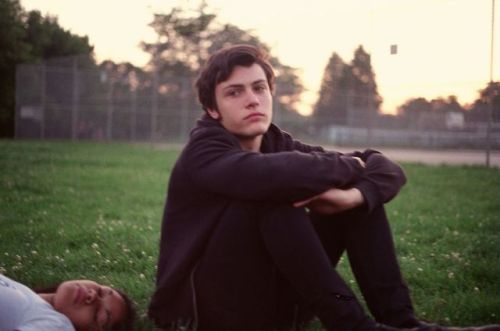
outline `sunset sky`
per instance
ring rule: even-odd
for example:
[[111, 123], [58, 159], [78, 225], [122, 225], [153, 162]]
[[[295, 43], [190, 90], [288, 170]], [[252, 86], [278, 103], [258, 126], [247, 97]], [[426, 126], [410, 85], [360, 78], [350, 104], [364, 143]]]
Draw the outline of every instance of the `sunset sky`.
[[[256, 0], [250, 1], [228, 0], [207, 0], [208, 5], [217, 13], [220, 22], [233, 24], [252, 31], [264, 42], [271, 46], [272, 53], [284, 63], [299, 69], [304, 84], [308, 91], [303, 97], [302, 113], [308, 113], [316, 99], [324, 68], [331, 54], [336, 51], [347, 63], [351, 61], [355, 48], [361, 43], [371, 55], [379, 91], [383, 98], [382, 111], [394, 112], [397, 106], [412, 97], [425, 97], [429, 99], [441, 96], [456, 95], [462, 104], [471, 103], [477, 96], [477, 91], [485, 87], [490, 77], [490, 60], [492, 0], [309, 0], [305, 1], [277, 0]], [[110, 59], [116, 62], [127, 61], [142, 67], [150, 59], [139, 47], [140, 41], [155, 41], [155, 34], [147, 24], [152, 21], [153, 13], [167, 13], [174, 6], [194, 8], [200, 1], [180, 0], [20, 0], [26, 10], [38, 9], [44, 14], [56, 15], [61, 26], [75, 34], [88, 35], [98, 61]], [[495, 14], [495, 51], [493, 80], [500, 80], [500, 3], [496, 3]], [[398, 44], [398, 53], [391, 55], [389, 46]]]

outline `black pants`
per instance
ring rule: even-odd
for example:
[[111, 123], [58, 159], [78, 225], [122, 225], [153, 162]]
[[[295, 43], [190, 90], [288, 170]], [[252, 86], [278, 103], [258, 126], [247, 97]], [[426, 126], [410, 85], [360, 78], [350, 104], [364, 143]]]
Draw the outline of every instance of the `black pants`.
[[390, 229], [383, 206], [369, 213], [358, 209], [331, 216], [309, 214], [303, 209], [285, 205], [265, 205], [233, 202], [227, 209], [213, 233], [208, 246], [196, 269], [195, 278], [196, 298], [200, 331], [286, 330], [295, 328], [307, 319], [310, 312], [318, 316], [328, 330], [370, 330], [374, 324], [365, 314], [354, 295], [334, 269], [344, 251], [346, 251], [354, 274], [373, 317], [379, 322], [394, 326], [407, 327], [416, 325], [408, 289], [403, 281], [397, 261]]

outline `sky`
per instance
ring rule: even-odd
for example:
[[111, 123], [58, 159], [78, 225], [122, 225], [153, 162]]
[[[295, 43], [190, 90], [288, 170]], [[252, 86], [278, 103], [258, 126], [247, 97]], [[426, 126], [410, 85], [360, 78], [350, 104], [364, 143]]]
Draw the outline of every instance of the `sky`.
[[[317, 96], [325, 66], [334, 51], [346, 62], [350, 62], [357, 47], [361, 44], [370, 55], [379, 93], [383, 97], [382, 112], [391, 113], [409, 98], [422, 97], [429, 99], [455, 95], [461, 104], [471, 103], [478, 97], [478, 90], [484, 88], [489, 81], [491, 68], [493, 80], [500, 80], [500, 3], [495, 4], [494, 50], [493, 65], [491, 66], [492, 0], [254, 0], [250, 1], [232, 0], [206, 0], [209, 7], [217, 13], [219, 22], [234, 24], [243, 29], [250, 30], [271, 47], [271, 53], [287, 65], [297, 68], [306, 89], [300, 109], [303, 114], [310, 113]], [[98, 61], [110, 59], [116, 62], [130, 62], [137, 66], [144, 66], [150, 58], [139, 47], [141, 41], [156, 41], [156, 35], [148, 25], [152, 20], [154, 13], [168, 13], [173, 6], [188, 8], [196, 7], [200, 0], [20, 0], [25, 10], [37, 10], [57, 17], [61, 26], [75, 34], [88, 36]], [[397, 45], [397, 54], [390, 54], [391, 45]]]

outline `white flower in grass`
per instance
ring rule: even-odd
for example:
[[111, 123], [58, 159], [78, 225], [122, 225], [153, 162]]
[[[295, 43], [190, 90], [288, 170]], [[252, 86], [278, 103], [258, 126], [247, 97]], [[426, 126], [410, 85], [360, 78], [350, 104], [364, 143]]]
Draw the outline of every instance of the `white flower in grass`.
[[423, 272], [423, 269], [419, 267], [416, 269], [420, 272]]
[[474, 287], [474, 291], [477, 292], [481, 291], [480, 290], [478, 287]]
[[448, 278], [452, 279], [452, 278], [456, 277], [455, 276], [453, 272], [449, 272], [448, 274]]
[[97, 243], [92, 243], [91, 247], [96, 250], [100, 247], [99, 246]]
[[144, 279], [145, 279], [145, 276], [142, 272], [139, 276], [139, 278]]

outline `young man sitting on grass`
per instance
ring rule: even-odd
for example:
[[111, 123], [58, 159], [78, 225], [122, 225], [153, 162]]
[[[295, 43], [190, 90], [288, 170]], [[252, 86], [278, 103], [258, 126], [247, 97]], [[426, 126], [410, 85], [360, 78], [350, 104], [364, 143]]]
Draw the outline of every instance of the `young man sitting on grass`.
[[[161, 329], [168, 330], [237, 331], [301, 329], [314, 316], [318, 317], [327, 330], [392, 330], [399, 329], [434, 330], [459, 330], [422, 323], [415, 317], [409, 291], [402, 278], [383, 204], [391, 200], [405, 183], [405, 176], [400, 167], [373, 149], [346, 155], [301, 143], [272, 124], [272, 93], [275, 79], [272, 67], [259, 49], [244, 44], [221, 49], [209, 59], [196, 83], [199, 99], [206, 113], [197, 123], [171, 174], [162, 228], [156, 290], [149, 305], [149, 315]], [[367, 316], [352, 291], [334, 270], [344, 250], [347, 252], [353, 272], [375, 321]], [[465, 330], [500, 330], [499, 325]]]

